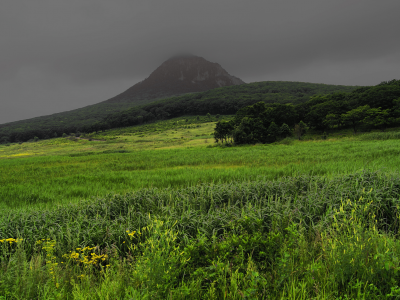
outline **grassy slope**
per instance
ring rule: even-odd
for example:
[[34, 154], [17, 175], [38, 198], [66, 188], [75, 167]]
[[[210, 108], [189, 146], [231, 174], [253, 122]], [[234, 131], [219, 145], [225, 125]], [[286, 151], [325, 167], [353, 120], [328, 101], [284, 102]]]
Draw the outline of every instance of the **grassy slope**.
[[64, 203], [92, 197], [102, 197], [109, 193], [124, 193], [148, 187], [156, 187], [160, 188], [189, 186], [199, 183], [221, 182], [254, 180], [258, 178], [269, 180], [302, 174], [325, 175], [346, 174], [363, 169], [397, 171], [400, 165], [400, 142], [396, 140], [376, 141], [360, 141], [358, 137], [351, 136], [328, 140], [298, 141], [291, 140], [278, 145], [261, 145], [227, 148], [213, 147], [214, 142], [211, 134], [215, 123], [200, 121], [190, 117], [188, 123], [183, 118], [142, 126], [111, 130], [81, 139], [62, 138], [0, 147], [0, 196], [2, 207], [23, 207], [27, 205], [43, 204], [49, 207], [56, 203]]
[[[91, 136], [92, 141], [64, 138], [0, 147], [0, 196], [2, 203], [0, 219], [0, 293], [10, 299], [108, 299], [241, 299], [246, 298], [297, 299], [347, 299], [381, 299], [390, 293], [392, 298], [399, 295], [398, 280], [400, 242], [391, 234], [398, 234], [400, 176], [396, 173], [400, 165], [400, 140], [397, 133], [375, 133], [357, 136], [337, 137], [322, 141], [318, 136], [309, 136], [307, 141], [284, 140], [279, 144], [225, 148], [211, 147], [213, 122], [204, 123], [193, 118], [166, 121], [144, 126], [112, 130]], [[20, 241], [4, 242], [4, 238], [24, 238]], [[136, 191], [120, 197], [108, 192], [124, 193], [130, 191]], [[102, 196], [98, 199], [81, 200], [92, 196]]]

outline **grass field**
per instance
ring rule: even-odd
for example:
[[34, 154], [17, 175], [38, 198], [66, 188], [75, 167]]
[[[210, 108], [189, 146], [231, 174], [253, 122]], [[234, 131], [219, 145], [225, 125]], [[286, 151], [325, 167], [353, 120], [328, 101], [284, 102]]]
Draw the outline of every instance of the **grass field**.
[[354, 136], [346, 132], [337, 133], [324, 140], [317, 135], [309, 135], [302, 141], [287, 139], [275, 144], [236, 147], [216, 146], [212, 136], [215, 120], [203, 120], [192, 117], [115, 130], [84, 136], [0, 146], [0, 299], [274, 299], [394, 299], [400, 295], [400, 244], [397, 237], [400, 220], [400, 175], [400, 141], [398, 132], [374, 133]]
[[[346, 174], [365, 169], [392, 172], [398, 170], [400, 163], [400, 140], [372, 141], [359, 141], [342, 139], [335, 142], [329, 141], [317, 141], [301, 142], [295, 141], [288, 145], [262, 145], [219, 148], [195, 147], [167, 148], [144, 150], [136, 150], [137, 145], [126, 142], [124, 146], [117, 146], [113, 143], [101, 142], [78, 141], [74, 152], [49, 155], [34, 155], [27, 157], [17, 156], [11, 159], [2, 159], [0, 165], [0, 194], [2, 207], [24, 207], [28, 204], [44, 203], [50, 205], [64, 203], [94, 196], [101, 197], [109, 193], [124, 193], [150, 187], [164, 188], [169, 187], [181, 187], [204, 183], [254, 180], [259, 179], [272, 180], [286, 176], [296, 176], [301, 174], [326, 175]], [[54, 147], [46, 142], [31, 145], [40, 152], [52, 151]], [[67, 139], [60, 139], [54, 143], [61, 149], [64, 141], [68, 146], [72, 142]], [[89, 148], [90, 143], [94, 144], [91, 150], [82, 150]], [[188, 139], [189, 143], [200, 139]]]

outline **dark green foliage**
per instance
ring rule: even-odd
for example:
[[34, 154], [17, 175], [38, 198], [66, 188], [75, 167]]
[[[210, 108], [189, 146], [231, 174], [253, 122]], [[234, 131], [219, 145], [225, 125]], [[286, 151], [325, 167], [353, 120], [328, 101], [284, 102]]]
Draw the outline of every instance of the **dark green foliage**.
[[[37, 136], [41, 139], [53, 136], [54, 132], [58, 135], [79, 131], [83, 133], [99, 132], [111, 128], [130, 126], [188, 115], [202, 115], [211, 114], [230, 115], [234, 114], [241, 108], [261, 101], [265, 103], [302, 103], [308, 101], [312, 95], [325, 94], [340, 91], [350, 92], [356, 88], [352, 86], [340, 86], [294, 82], [258, 82], [215, 89], [205, 92], [182, 95], [162, 100], [158, 99], [138, 99], [132, 102], [104, 102], [79, 109], [62, 113], [15, 122], [0, 125], [0, 138], [6, 136], [10, 142], [25, 141]], [[291, 122], [284, 121], [291, 126]], [[276, 124], [280, 123], [275, 119]]]
[[256, 118], [256, 119], [248, 117], [244, 117], [241, 121], [239, 125], [233, 130], [233, 139], [236, 144], [253, 144], [259, 142], [265, 141], [266, 132], [264, 127], [260, 119]]
[[7, 136], [3, 136], [2, 138], [1, 136], [0, 143], [1, 144], [5, 144], [9, 143], [9, 140]]
[[394, 80], [374, 86], [359, 88], [349, 93], [334, 93], [330, 95], [319, 95], [311, 98], [311, 100], [303, 104], [298, 105], [297, 109], [300, 118], [304, 118], [311, 127], [322, 131], [329, 128], [339, 128], [345, 126], [351, 126], [356, 133], [360, 127], [371, 128], [378, 128], [382, 129], [400, 124], [398, 104], [398, 100], [400, 96], [400, 80]]
[[[245, 116], [255, 119], [260, 119], [265, 130], [269, 128], [270, 122], [274, 122], [280, 127], [284, 122], [292, 129], [300, 120], [304, 120], [311, 128], [321, 131], [350, 126], [356, 131], [362, 127], [383, 129], [400, 124], [400, 88], [399, 81], [394, 80], [374, 86], [357, 88], [353, 87], [335, 86], [290, 82], [263, 82], [220, 88], [200, 93], [188, 94], [157, 101], [140, 106], [133, 103], [120, 103], [116, 106], [111, 103], [103, 103], [74, 111], [0, 125], [0, 139], [6, 138], [10, 142], [27, 141], [37, 136], [40, 140], [57, 135], [79, 131], [84, 133], [99, 132], [112, 128], [130, 126], [188, 115], [211, 115], [225, 115], [238, 113], [235, 123], [237, 128]], [[357, 121], [346, 113], [367, 105], [372, 109], [364, 118]], [[266, 142], [265, 133], [253, 133], [252, 142]], [[258, 110], [258, 102], [268, 106], [261, 107], [262, 115]], [[262, 130], [258, 121], [254, 121], [258, 130]], [[242, 136], [245, 131], [240, 130], [236, 136]], [[246, 109], [250, 105], [253, 109]]]
[[370, 109], [370, 105], [364, 105], [366, 106], [361, 106], [351, 110], [344, 114], [342, 114], [342, 119], [346, 122], [350, 123], [353, 128], [354, 132], [356, 133], [358, 124], [367, 117]]
[[[272, 121], [280, 127], [284, 123], [288, 125], [289, 129], [293, 128], [296, 136], [299, 140], [309, 126], [310, 128], [324, 132], [329, 129], [339, 129], [345, 127], [352, 127], [355, 134], [361, 127], [367, 131], [376, 128], [383, 130], [391, 126], [395, 126], [400, 124], [400, 81], [393, 80], [376, 86], [359, 88], [349, 93], [338, 92], [327, 95], [318, 95], [314, 96], [307, 102], [294, 106], [291, 104], [267, 104], [260, 102], [243, 108], [238, 111], [234, 120], [234, 125], [237, 138], [235, 141], [236, 144], [264, 142], [270, 143], [275, 141], [280, 136], [271, 132], [276, 130], [275, 126], [270, 128]], [[280, 137], [286, 137], [290, 130], [286, 129], [286, 133]], [[307, 125], [300, 120], [306, 119]], [[243, 119], [248, 117], [243, 124], [241, 123]], [[265, 128], [268, 128], [266, 137], [265, 135]]]
[[270, 126], [268, 127], [267, 134], [267, 141], [271, 143], [276, 141], [280, 135], [280, 131], [279, 127], [274, 123], [276, 122], [271, 122]]
[[312, 127], [318, 129], [324, 129], [326, 125], [324, 121], [327, 115], [331, 114], [340, 115], [348, 111], [349, 107], [348, 103], [346, 99], [347, 94], [343, 93], [336, 93], [329, 95], [319, 95], [314, 97], [308, 102], [298, 107], [299, 111], [299, 119], [305, 119], [307, 123]]
[[284, 138], [289, 137], [293, 135], [292, 131], [289, 126], [285, 123], [283, 123], [279, 130], [279, 133], [282, 138]]
[[367, 111], [367, 115], [365, 117], [362, 121], [365, 125], [369, 125], [373, 128], [385, 129], [395, 123], [396, 123], [394, 116], [390, 117], [390, 111], [389, 109], [383, 110], [380, 108], [372, 108]]
[[234, 127], [232, 121], [226, 122], [228, 121], [220, 121], [216, 123], [216, 128], [214, 133], [214, 137], [216, 142], [220, 141], [223, 142], [225, 141], [226, 143], [228, 140], [228, 138], [232, 138], [233, 134]]
[[[278, 139], [282, 137], [284, 138], [291, 135], [291, 130], [287, 122], [293, 125], [297, 117], [294, 105], [288, 104], [266, 104], [263, 102], [259, 102], [253, 105], [245, 107], [239, 110], [232, 121], [230, 123], [230, 128], [235, 144], [273, 143]], [[218, 137], [223, 135], [225, 129], [218, 122], [213, 135]]]
[[309, 129], [307, 125], [301, 119], [300, 122], [297, 124], [296, 124], [294, 129], [296, 137], [300, 140], [302, 135], [304, 135], [307, 131]]

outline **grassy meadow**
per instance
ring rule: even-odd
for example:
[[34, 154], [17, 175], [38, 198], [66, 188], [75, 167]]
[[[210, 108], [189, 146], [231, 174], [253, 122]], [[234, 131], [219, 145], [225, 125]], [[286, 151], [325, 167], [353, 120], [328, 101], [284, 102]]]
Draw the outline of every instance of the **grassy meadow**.
[[79, 136], [74, 136], [0, 146], [0, 299], [396, 299], [400, 297], [400, 244], [398, 237], [400, 218], [400, 175], [400, 136], [397, 131], [368, 133], [355, 136], [347, 132], [334, 133], [325, 139], [316, 134], [309, 134], [300, 141], [289, 138], [274, 144], [235, 147], [216, 145], [212, 135], [216, 118], [188, 117]]

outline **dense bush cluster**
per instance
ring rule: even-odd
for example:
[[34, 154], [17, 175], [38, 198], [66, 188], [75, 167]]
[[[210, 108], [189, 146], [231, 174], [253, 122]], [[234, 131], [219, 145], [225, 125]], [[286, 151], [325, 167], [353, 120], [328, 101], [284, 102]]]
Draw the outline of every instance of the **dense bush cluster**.
[[[278, 139], [288, 137], [293, 135], [292, 127], [293, 128], [298, 117], [295, 107], [290, 104], [276, 104], [268, 105], [260, 101], [259, 103], [240, 109], [233, 120], [227, 121], [221, 121], [217, 122], [214, 135], [216, 141], [226, 142], [230, 141], [236, 144], [273, 143]], [[306, 129], [304, 122], [299, 121], [304, 133]]]

